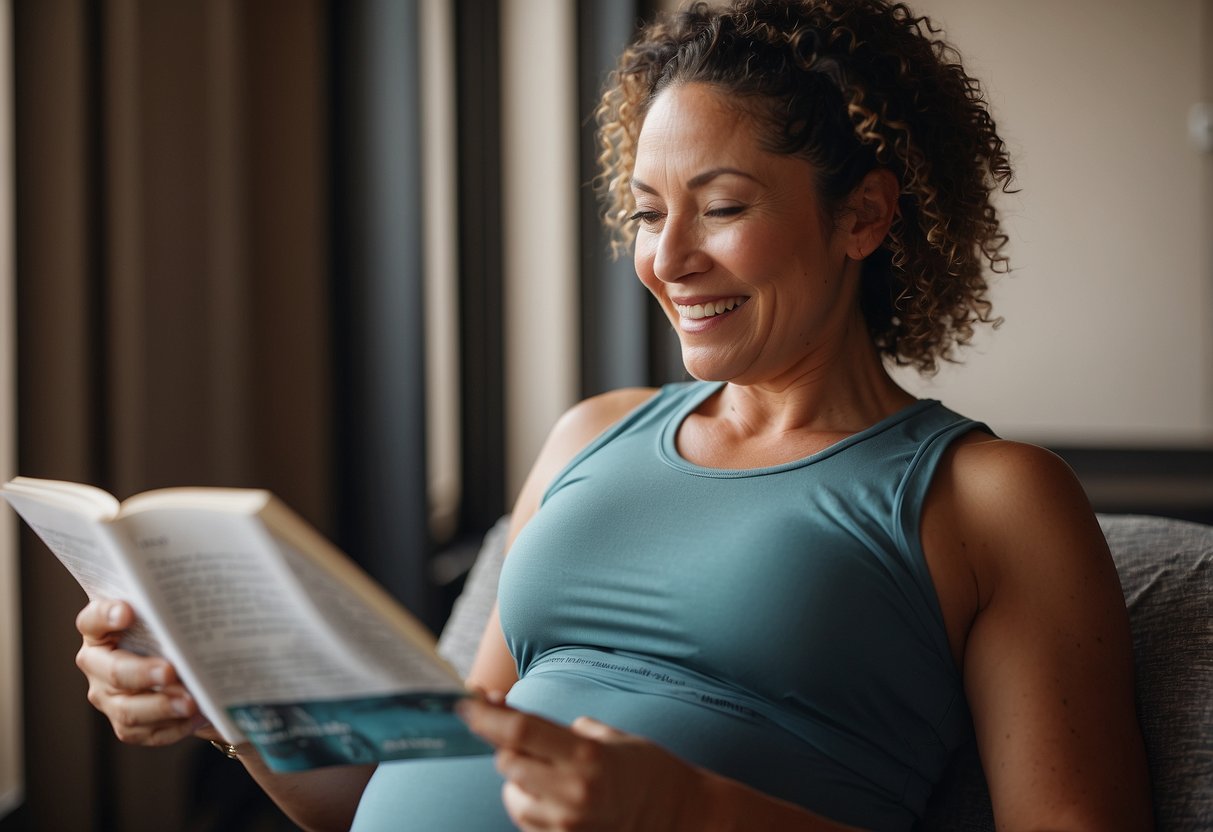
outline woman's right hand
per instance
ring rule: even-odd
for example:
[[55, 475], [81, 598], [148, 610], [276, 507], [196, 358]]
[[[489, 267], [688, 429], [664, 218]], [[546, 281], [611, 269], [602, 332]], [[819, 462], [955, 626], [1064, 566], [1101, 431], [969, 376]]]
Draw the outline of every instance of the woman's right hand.
[[88, 680], [88, 701], [109, 719], [116, 736], [125, 743], [149, 746], [167, 745], [193, 734], [208, 725], [199, 715], [197, 704], [179, 680], [172, 665], [164, 658], [143, 656], [121, 649], [118, 645], [124, 631], [135, 622], [134, 612], [128, 604], [111, 600], [97, 600], [89, 603], [77, 616], [76, 625], [84, 640], [75, 662]]

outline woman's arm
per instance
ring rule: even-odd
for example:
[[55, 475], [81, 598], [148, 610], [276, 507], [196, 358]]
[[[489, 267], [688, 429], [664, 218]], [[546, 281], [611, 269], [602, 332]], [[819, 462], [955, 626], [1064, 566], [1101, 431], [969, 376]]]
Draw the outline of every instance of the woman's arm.
[[923, 513], [922, 539], [948, 617], [947, 583], [939, 575], [966, 573], [972, 581], [964, 596], [974, 605], [962, 648], [964, 680], [999, 830], [1146, 830], [1153, 828], [1143, 742], [1134, 710], [1131, 639], [1122, 591], [1106, 542], [1079, 483], [1060, 458], [1033, 446], [974, 436], [957, 443], [937, 476]]

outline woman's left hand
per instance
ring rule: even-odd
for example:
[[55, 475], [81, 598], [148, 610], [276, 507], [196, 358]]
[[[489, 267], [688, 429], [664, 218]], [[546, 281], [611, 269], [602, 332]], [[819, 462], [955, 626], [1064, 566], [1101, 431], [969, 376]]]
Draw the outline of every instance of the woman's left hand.
[[584, 716], [568, 727], [499, 704], [500, 696], [467, 700], [460, 712], [472, 730], [496, 748], [496, 767], [506, 780], [502, 796], [510, 818], [523, 830], [634, 830], [695, 828], [689, 813], [702, 805], [695, 797], [705, 785], [701, 771], [651, 742], [614, 729]]

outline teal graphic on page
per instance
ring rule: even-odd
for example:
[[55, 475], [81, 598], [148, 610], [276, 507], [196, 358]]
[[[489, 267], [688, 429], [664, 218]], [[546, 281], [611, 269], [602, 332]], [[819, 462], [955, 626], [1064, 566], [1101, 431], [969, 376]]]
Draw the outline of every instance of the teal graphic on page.
[[491, 753], [492, 748], [471, 734], [452, 709], [462, 695], [446, 693], [431, 694], [417, 693], [335, 701], [306, 702], [280, 705], [261, 704], [228, 708], [231, 719], [275, 771], [296, 771], [331, 765], [346, 765], [429, 757], [471, 756]]

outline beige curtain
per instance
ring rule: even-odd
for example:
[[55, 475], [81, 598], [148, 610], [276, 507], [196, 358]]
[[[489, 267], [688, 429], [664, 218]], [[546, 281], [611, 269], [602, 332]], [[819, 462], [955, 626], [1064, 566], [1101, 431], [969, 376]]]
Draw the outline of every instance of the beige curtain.
[[[109, 0], [15, 0], [14, 17], [17, 228], [19, 467], [21, 474], [91, 481], [124, 496], [147, 488], [180, 484], [258, 485], [271, 488], [323, 530], [331, 530], [331, 330], [328, 307], [326, 4], [318, 0]], [[83, 596], [50, 555], [27, 538], [22, 555], [22, 599], [26, 657], [27, 800], [20, 820], [35, 829], [183, 829], [202, 826], [204, 816], [187, 817], [201, 779], [195, 766], [214, 767], [196, 743], [156, 752], [121, 748], [85, 702], [82, 679], [71, 661], [79, 644], [72, 623]], [[226, 807], [207, 803], [204, 813], [221, 814]]]

